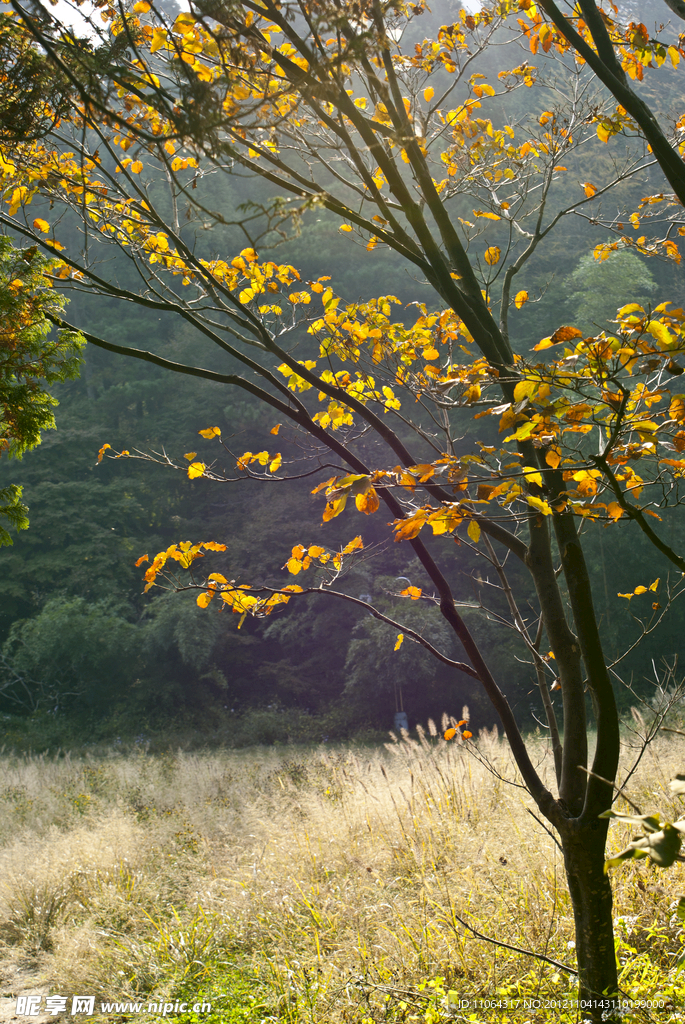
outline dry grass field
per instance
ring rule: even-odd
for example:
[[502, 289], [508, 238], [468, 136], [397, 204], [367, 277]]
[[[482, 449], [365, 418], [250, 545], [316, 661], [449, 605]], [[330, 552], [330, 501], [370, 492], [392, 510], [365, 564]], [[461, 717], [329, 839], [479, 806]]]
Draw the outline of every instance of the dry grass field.
[[[94, 995], [96, 1016], [68, 1019], [200, 1022], [318, 1024], [461, 1020], [527, 1022], [577, 1020], [576, 1011], [557, 1008], [572, 995], [573, 977], [556, 965], [488, 942], [471, 931], [573, 967], [573, 931], [560, 854], [552, 838], [531, 815], [532, 803], [520, 786], [506, 744], [486, 733], [461, 748], [430, 734], [375, 750], [279, 747], [201, 754], [110, 753], [98, 758], [0, 757], [0, 1020], [11, 1021], [18, 995]], [[685, 981], [674, 966], [682, 947], [682, 925], [673, 911], [683, 890], [682, 865], [663, 873], [644, 862], [615, 871], [621, 986], [627, 997], [668, 1004], [660, 1010], [626, 1019], [681, 1021]], [[682, 738], [663, 735], [646, 752], [627, 792], [641, 808], [678, 814], [667, 781], [683, 767]], [[122, 1008], [102, 1011], [102, 1002], [141, 1002], [140, 1014]], [[610, 847], [618, 851], [629, 834], [615, 824]], [[535, 740], [542, 771], [551, 764], [543, 739]], [[636, 740], [627, 736], [622, 762], [628, 767]], [[199, 1000], [212, 1004], [212, 1011], [190, 1008]]]

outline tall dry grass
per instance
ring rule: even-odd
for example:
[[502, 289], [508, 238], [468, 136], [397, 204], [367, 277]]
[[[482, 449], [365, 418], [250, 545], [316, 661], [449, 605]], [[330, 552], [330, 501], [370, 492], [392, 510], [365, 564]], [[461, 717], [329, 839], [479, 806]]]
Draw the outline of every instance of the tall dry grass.
[[[109, 756], [99, 759], [29, 757], [0, 759], [0, 967], [5, 992], [92, 993], [100, 999], [155, 1000], [209, 992], [220, 1021], [257, 1023], [261, 1021], [323, 1022], [445, 1019], [445, 991], [464, 997], [567, 994], [572, 977], [554, 965], [484, 941], [468, 929], [573, 967], [573, 927], [561, 856], [553, 838], [532, 815], [533, 805], [520, 784], [507, 746], [493, 734], [482, 733], [471, 750], [430, 735], [377, 750], [272, 748], [223, 753]], [[616, 913], [625, 992], [668, 995], [682, 927], [674, 913], [682, 882], [680, 867], [665, 874], [641, 863], [616, 872]], [[650, 746], [627, 792], [644, 809], [678, 813], [667, 782], [683, 765], [680, 739], [663, 737]], [[552, 787], [550, 758], [542, 739], [533, 739], [534, 754]], [[611, 830], [612, 851], [624, 845], [629, 833], [618, 825]], [[623, 751], [624, 773], [634, 754], [628, 738]], [[445, 981], [419, 992], [419, 986], [436, 977]], [[530, 1015], [525, 1020], [562, 1018]]]

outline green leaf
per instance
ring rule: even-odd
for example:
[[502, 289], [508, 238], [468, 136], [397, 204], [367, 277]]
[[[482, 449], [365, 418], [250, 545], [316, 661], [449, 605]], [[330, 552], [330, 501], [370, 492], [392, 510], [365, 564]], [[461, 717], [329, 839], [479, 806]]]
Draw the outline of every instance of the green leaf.
[[[21, 502], [22, 488], [17, 485], [11, 485], [0, 489], [0, 519], [4, 519], [17, 530], [24, 530], [29, 528], [28, 507]], [[0, 547], [13, 545], [13, 540], [7, 529], [0, 525]]]

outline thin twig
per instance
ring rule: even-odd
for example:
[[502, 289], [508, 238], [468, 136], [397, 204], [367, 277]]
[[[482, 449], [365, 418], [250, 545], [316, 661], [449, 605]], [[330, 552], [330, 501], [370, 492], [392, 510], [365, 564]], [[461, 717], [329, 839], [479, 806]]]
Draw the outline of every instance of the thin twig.
[[478, 938], [494, 945], [546, 962], [559, 969], [573, 975], [577, 975], [579, 971], [569, 966], [561, 963], [543, 954], [537, 953], [533, 951], [497, 940], [478, 931], [461, 918], [452, 908], [452, 914], [464, 927]]

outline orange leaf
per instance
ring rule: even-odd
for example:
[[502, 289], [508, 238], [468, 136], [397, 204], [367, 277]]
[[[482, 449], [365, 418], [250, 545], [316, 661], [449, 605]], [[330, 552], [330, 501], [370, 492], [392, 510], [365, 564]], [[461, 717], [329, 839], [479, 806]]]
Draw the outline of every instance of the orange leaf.
[[359, 494], [355, 497], [355, 502], [357, 509], [367, 515], [375, 513], [379, 507], [379, 499], [374, 488], [372, 486], [367, 493]]
[[551, 468], [556, 469], [561, 461], [561, 452], [556, 448], [550, 448], [545, 455], [545, 461]]
[[135, 567], [139, 567], [143, 562], [148, 561], [149, 561], [149, 555], [145, 554], [138, 559], [135, 564]]
[[576, 338], [583, 338], [583, 332], [574, 327], [565, 325], [557, 329], [552, 335], [550, 340], [553, 345], [569, 341]]

